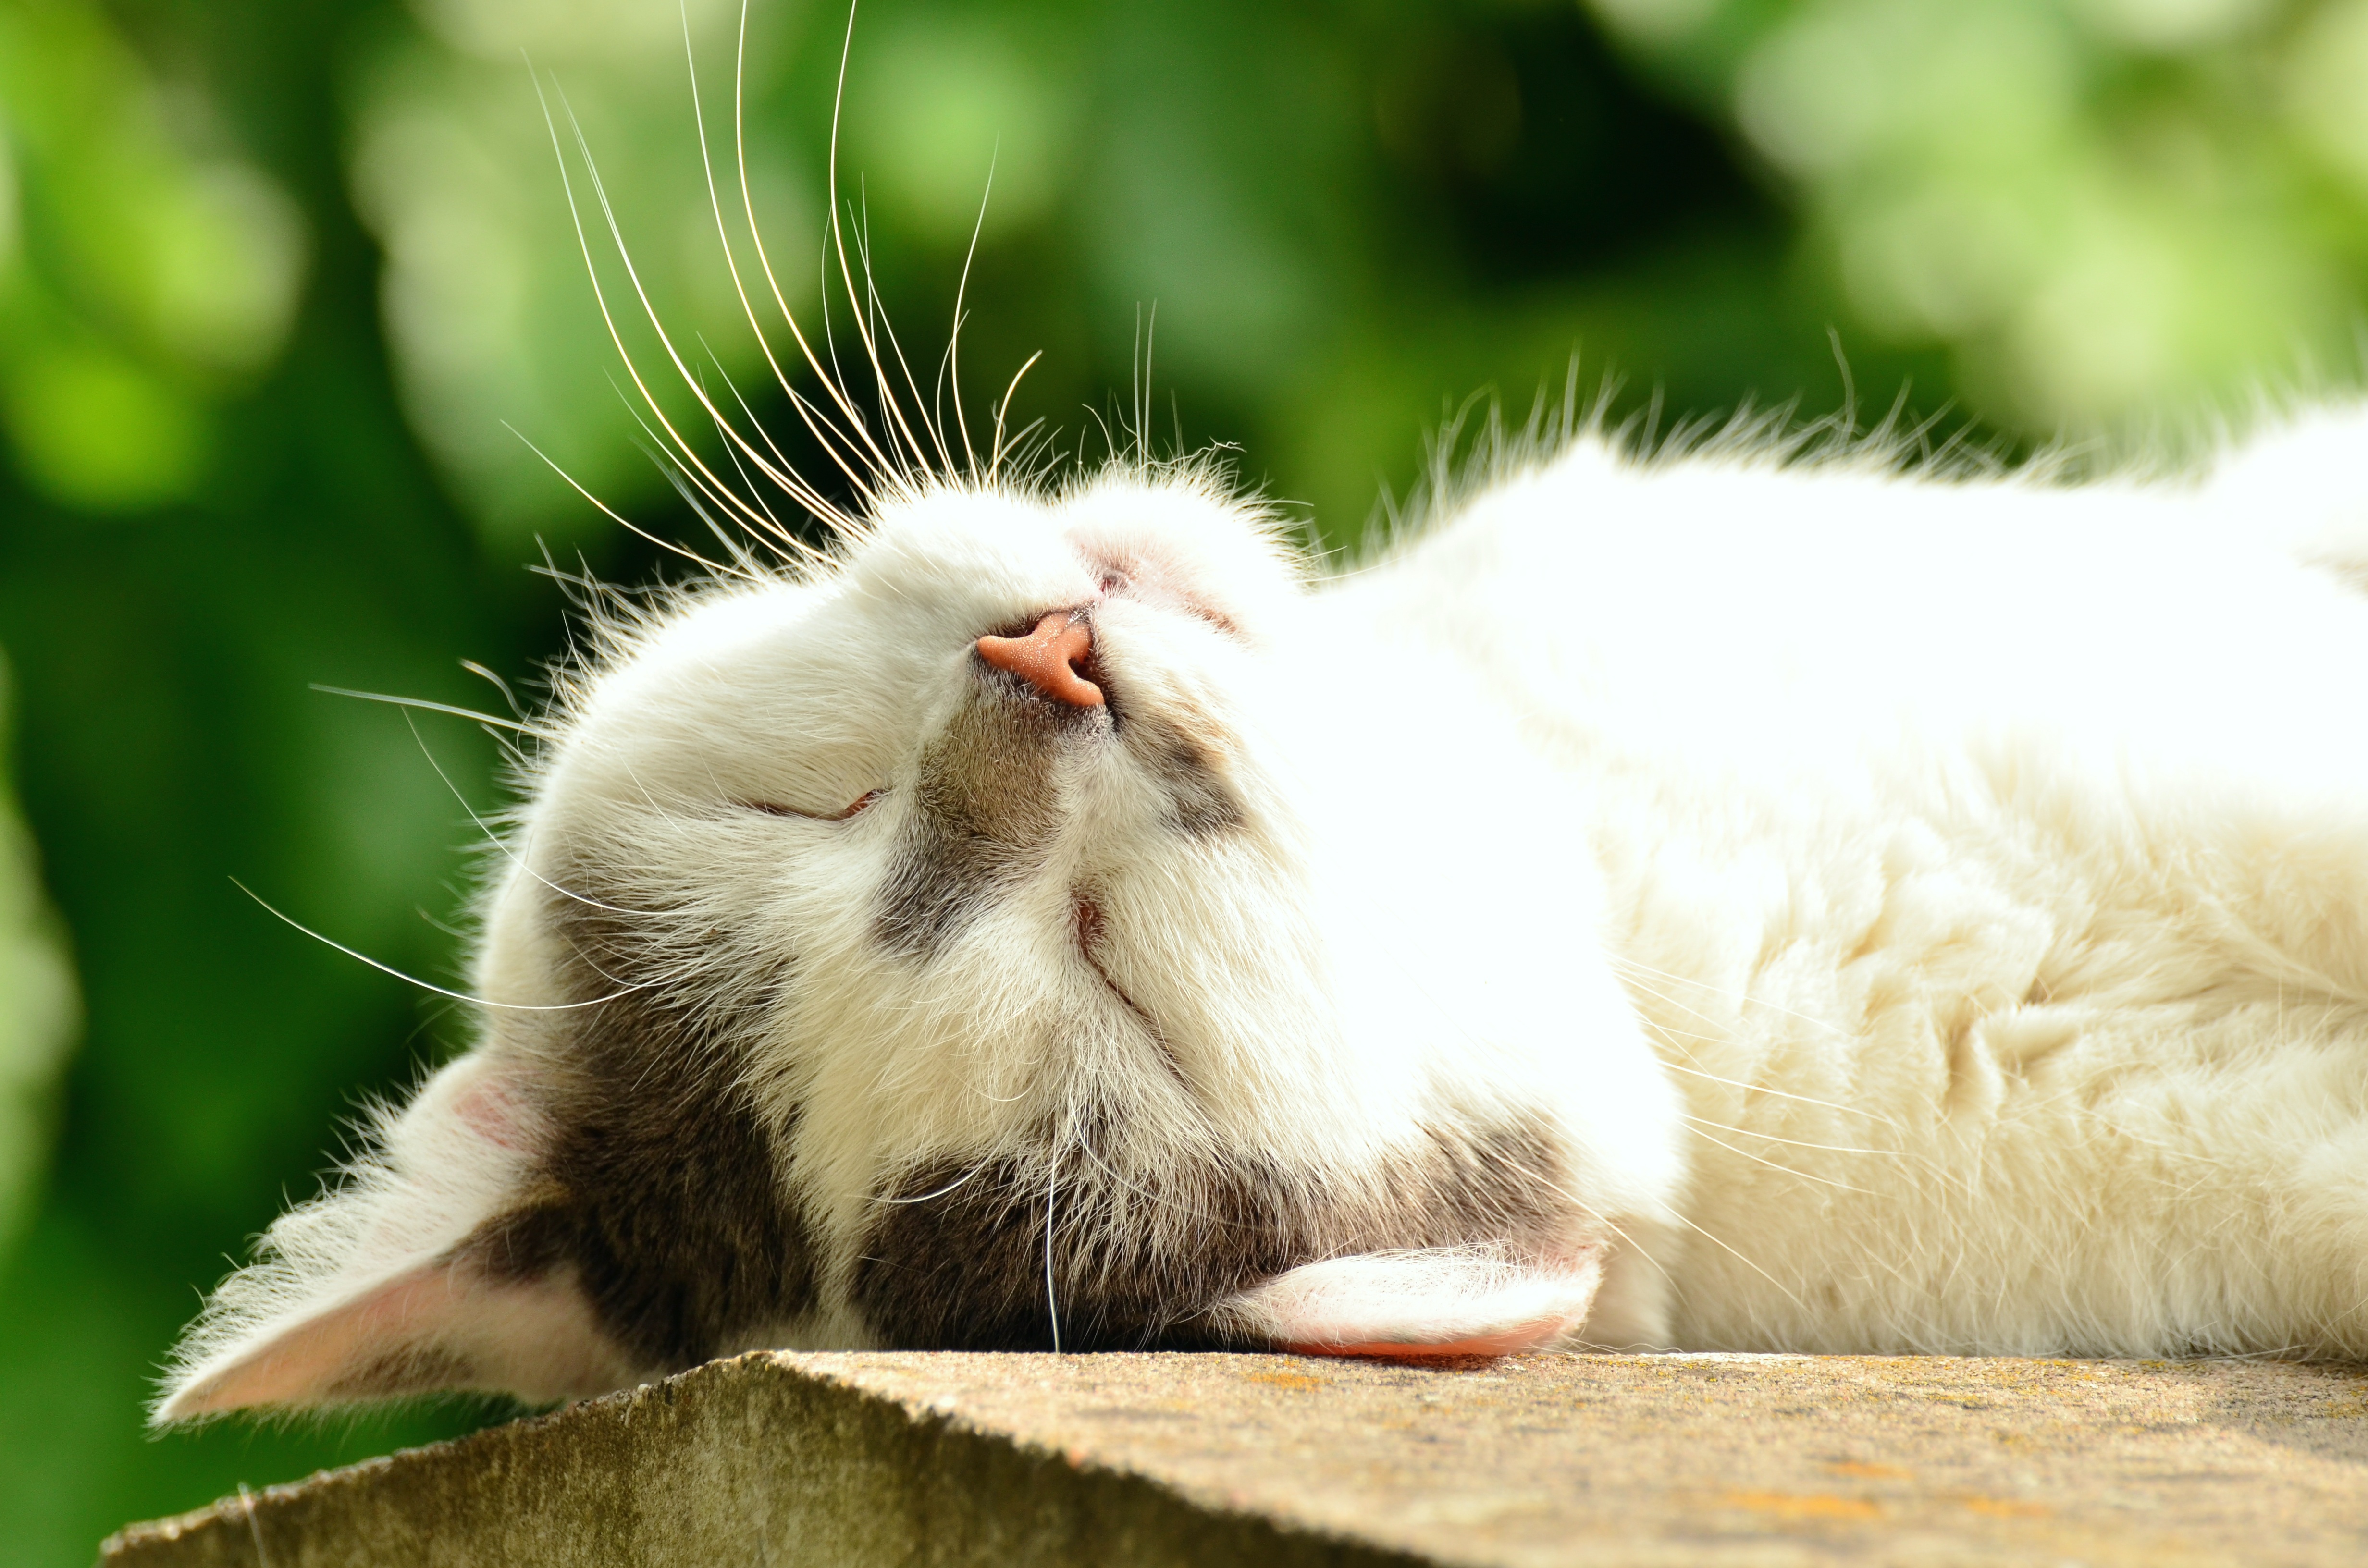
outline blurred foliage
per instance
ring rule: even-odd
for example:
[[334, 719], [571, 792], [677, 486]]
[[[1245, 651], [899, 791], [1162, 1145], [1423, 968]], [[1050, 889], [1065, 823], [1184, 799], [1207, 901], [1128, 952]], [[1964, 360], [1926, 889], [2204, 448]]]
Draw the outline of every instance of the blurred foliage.
[[1731, 119], [1802, 199], [1804, 262], [1838, 280], [1852, 318], [1879, 343], [1946, 347], [1960, 392], [1984, 415], [2039, 434], [2192, 417], [2248, 384], [2280, 387], [2357, 377], [2362, 288], [2368, 276], [2368, 3], [2359, 0], [1596, 0], [1600, 10], [1655, 78]]
[[74, 0], [9, 0], [0, 11], [0, 418], [23, 474], [59, 501], [90, 509], [143, 507], [186, 494], [201, 478], [209, 449], [206, 404], [272, 359], [287, 330], [302, 272], [305, 225], [279, 185], [226, 148], [207, 97], [145, 67], [97, 6]]
[[[393, 712], [311, 692], [313, 682], [474, 701], [484, 687], [453, 665], [463, 653], [518, 669], [552, 641], [526, 644], [512, 628], [552, 625], [554, 608], [511, 569], [492, 571], [417, 453], [393, 400], [377, 324], [376, 251], [351, 216], [340, 153], [339, 65], [371, 26], [404, 28], [402, 16], [290, 0], [166, 0], [114, 9], [6, 0], [0, 109], [19, 181], [14, 275], [28, 294], [87, 312], [57, 318], [181, 402], [202, 459], [141, 504], [62, 486], [16, 434], [0, 477], [0, 638], [16, 673], [13, 777], [80, 974], [84, 1039], [64, 1079], [54, 1159], [39, 1206], [0, 1265], [0, 1563], [82, 1564], [112, 1525], [452, 1427], [466, 1411], [378, 1418], [320, 1433], [222, 1429], [152, 1443], [141, 1427], [153, 1371], [198, 1299], [289, 1196], [308, 1192], [359, 1093], [397, 1085], [436, 1051], [438, 1022], [398, 985], [286, 930], [238, 892], [230, 876], [394, 964], [450, 978], [451, 941], [416, 912], [451, 915], [459, 811]], [[270, 321], [260, 357], [240, 363], [200, 335], [176, 341], [100, 290], [98, 259], [64, 243], [67, 220], [162, 201], [149, 183], [211, 158], [252, 170], [303, 217], [308, 280]], [[69, 378], [42, 391], [42, 418], [74, 427], [77, 449], [119, 455], [154, 436], [114, 398]], [[426, 733], [456, 781], [486, 803], [492, 748], [463, 725]], [[163, 164], [70, 153], [154, 131]], [[95, 80], [122, 93], [68, 112], [42, 96]], [[120, 277], [142, 278], [148, 241], [118, 236]], [[228, 255], [287, 239], [280, 218], [263, 218]], [[51, 116], [56, 151], [35, 155], [34, 114]], [[75, 183], [40, 188], [35, 173], [73, 164]], [[182, 119], [155, 108], [167, 100], [203, 106]]]
[[[475, 810], [495, 801], [495, 748], [472, 728], [314, 693], [313, 683], [482, 704], [462, 656], [525, 680], [564, 644], [563, 596], [520, 568], [540, 554], [632, 581], [661, 570], [658, 553], [602, 517], [552, 466], [663, 537], [696, 527], [642, 449], [703, 430], [685, 377], [725, 407], [743, 398], [819, 481], [726, 267], [726, 245], [775, 353], [790, 352], [776, 301], [820, 328], [844, 11], [806, 0], [759, 0], [746, 25], [745, 142], [734, 134], [737, 6], [717, 0], [0, 0], [0, 638], [16, 669], [14, 775], [39, 856], [18, 844], [0, 790], [0, 1205], [35, 1194], [0, 1247], [0, 1564], [78, 1564], [105, 1528], [497, 1415], [468, 1404], [292, 1431], [231, 1426], [143, 1441], [146, 1380], [205, 1285], [334, 1157], [339, 1117], [467, 1041], [467, 1019], [287, 929], [230, 883], [400, 969], [450, 983]], [[1244, 473], [1345, 541], [1420, 471], [1424, 437], [1482, 388], [1510, 404], [1622, 376], [1614, 404], [1662, 421], [1797, 398], [1812, 413], [1894, 394], [2005, 443], [2190, 421], [2251, 391], [2351, 374], [2368, 255], [2368, 0], [865, 0], [846, 75], [836, 187], [850, 236], [926, 387], [935, 376], [967, 260], [962, 367], [973, 425], [1031, 354], [1012, 408], [1070, 452], [1099, 450], [1148, 361], [1155, 443], [1236, 444]], [[78, 964], [84, 1042], [52, 1088], [74, 994], [58, 963]], [[47, 1180], [25, 1176], [57, 1107]]]
[[[33, 846], [15, 813], [5, 771], [0, 773], [0, 1257], [5, 1257], [21, 1229], [48, 1155], [56, 1078], [74, 1034], [76, 1003], [72, 973], [53, 916], [40, 895]], [[9, 691], [6, 665], [0, 662], [0, 738], [7, 733]]]

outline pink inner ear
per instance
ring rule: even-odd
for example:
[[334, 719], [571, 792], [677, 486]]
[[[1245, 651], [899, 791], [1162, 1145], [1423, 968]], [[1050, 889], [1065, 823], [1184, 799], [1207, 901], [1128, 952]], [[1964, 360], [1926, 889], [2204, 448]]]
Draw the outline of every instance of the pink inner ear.
[[509, 1074], [488, 1069], [475, 1074], [462, 1081], [448, 1105], [451, 1117], [482, 1141], [507, 1151], [524, 1151], [541, 1142], [540, 1128]]
[[534, 1403], [601, 1392], [636, 1381], [634, 1369], [598, 1324], [571, 1275], [518, 1282], [491, 1283], [464, 1267], [438, 1259], [411, 1268], [343, 1302], [324, 1308], [199, 1371], [157, 1409], [160, 1421], [184, 1420], [257, 1405], [321, 1405], [397, 1397], [445, 1389], [481, 1389], [509, 1392]]
[[448, 1303], [454, 1291], [449, 1266], [432, 1265], [407, 1271], [345, 1303], [330, 1307], [288, 1328], [224, 1366], [209, 1370], [173, 1395], [157, 1413], [162, 1419], [177, 1420], [256, 1405], [316, 1403], [343, 1381], [431, 1336], [450, 1314]]
[[1437, 1358], [1502, 1355], [1545, 1346], [1576, 1333], [1584, 1322], [1600, 1279], [1600, 1250], [1592, 1248], [1547, 1262], [1515, 1261], [1486, 1249], [1435, 1249], [1338, 1258], [1293, 1269], [1220, 1305], [1218, 1321], [1292, 1353], [1341, 1357]]

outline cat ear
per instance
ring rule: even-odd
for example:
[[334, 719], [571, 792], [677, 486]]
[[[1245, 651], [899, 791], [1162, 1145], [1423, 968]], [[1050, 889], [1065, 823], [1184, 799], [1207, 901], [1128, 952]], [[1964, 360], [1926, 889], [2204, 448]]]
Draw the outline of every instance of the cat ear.
[[1311, 1355], [1418, 1358], [1502, 1355], [1548, 1346], [1575, 1334], [1584, 1322], [1601, 1278], [1600, 1248], [1588, 1248], [1547, 1263], [1515, 1261], [1490, 1248], [1442, 1248], [1364, 1255], [1333, 1259], [1294, 1268], [1220, 1304], [1213, 1314], [1222, 1329], [1288, 1352]]
[[283, 1216], [264, 1237], [257, 1260], [219, 1288], [177, 1352], [152, 1419], [161, 1425], [258, 1405], [318, 1407], [459, 1388], [509, 1392], [536, 1402], [604, 1391], [635, 1381], [623, 1353], [600, 1329], [565, 1257], [565, 1199], [539, 1173], [547, 1131], [520, 1068], [472, 1055], [440, 1072], [401, 1115], [381, 1120], [371, 1154], [352, 1165], [340, 1187]]

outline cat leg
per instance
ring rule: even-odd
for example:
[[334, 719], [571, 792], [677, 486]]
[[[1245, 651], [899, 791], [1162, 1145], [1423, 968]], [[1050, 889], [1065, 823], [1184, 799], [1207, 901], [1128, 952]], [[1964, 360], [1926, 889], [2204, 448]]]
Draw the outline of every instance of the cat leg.
[[1209, 1316], [1226, 1336], [1303, 1355], [1411, 1358], [1502, 1355], [1551, 1346], [1568, 1338], [1587, 1317], [1602, 1275], [1600, 1249], [1588, 1248], [1548, 1263], [1517, 1261], [1491, 1247], [1413, 1249], [1336, 1258], [1294, 1268], [1216, 1305]]

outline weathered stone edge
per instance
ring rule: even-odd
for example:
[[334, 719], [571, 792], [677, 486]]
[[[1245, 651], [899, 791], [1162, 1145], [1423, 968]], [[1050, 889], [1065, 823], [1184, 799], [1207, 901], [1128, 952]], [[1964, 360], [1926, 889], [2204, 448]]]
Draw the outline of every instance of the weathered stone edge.
[[[626, 1489], [634, 1482], [615, 1460], [614, 1440], [662, 1442], [669, 1418], [703, 1401], [722, 1401], [740, 1378], [780, 1379], [784, 1408], [812, 1400], [818, 1418], [796, 1422], [794, 1462], [811, 1468], [890, 1465], [914, 1514], [940, 1522], [926, 1539], [860, 1561], [943, 1563], [1070, 1561], [1080, 1551], [1124, 1551], [1103, 1560], [1208, 1568], [1247, 1561], [1321, 1568], [1407, 1568], [1425, 1560], [1301, 1522], [1230, 1506], [1133, 1468], [1060, 1450], [792, 1358], [758, 1351], [656, 1383], [472, 1434], [240, 1494], [177, 1517], [128, 1526], [100, 1545], [100, 1568], [285, 1568], [290, 1564], [370, 1562], [567, 1562], [577, 1559], [554, 1538], [552, 1555], [520, 1554], [515, 1528], [509, 1548], [480, 1540], [464, 1542], [429, 1519], [410, 1550], [373, 1520], [380, 1554], [364, 1542], [326, 1540], [341, 1516], [355, 1523], [404, 1493], [434, 1497], [439, 1479], [457, 1498], [462, 1478], [509, 1471], [518, 1460], [592, 1455], [617, 1473], [602, 1479]], [[666, 1539], [604, 1542], [619, 1564], [683, 1562]], [[860, 1539], [874, 1521], [849, 1517], [823, 1522]], [[869, 1509], [851, 1486], [820, 1508]]]

